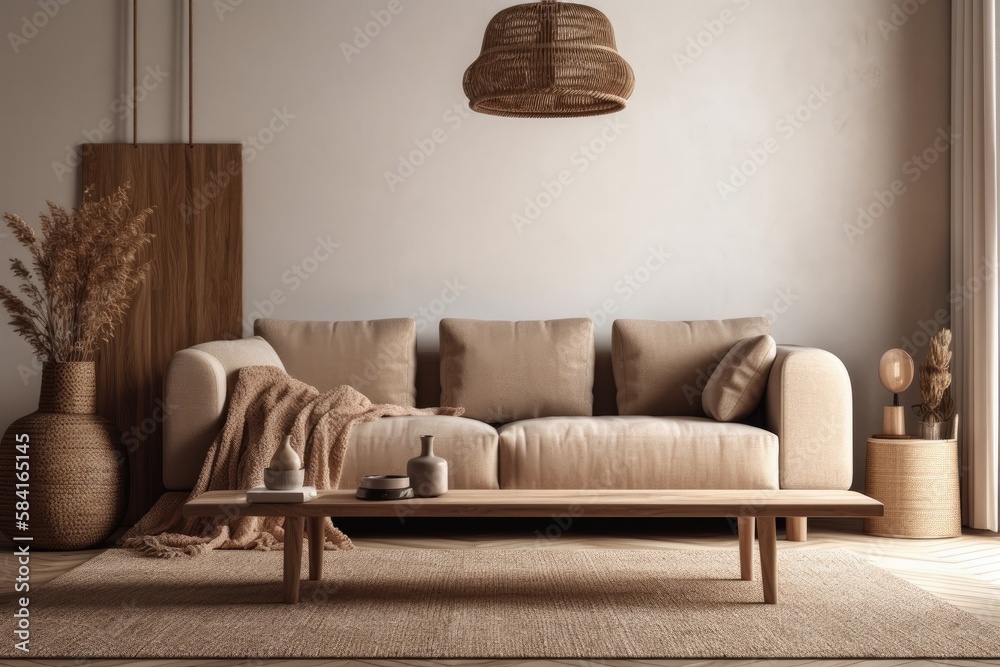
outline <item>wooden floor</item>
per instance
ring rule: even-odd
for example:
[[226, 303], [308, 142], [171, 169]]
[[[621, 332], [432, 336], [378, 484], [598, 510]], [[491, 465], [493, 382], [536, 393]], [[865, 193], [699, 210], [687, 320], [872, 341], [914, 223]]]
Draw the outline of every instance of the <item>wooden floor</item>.
[[[541, 543], [554, 548], [688, 549], [736, 549], [735, 525], [723, 520], [578, 520], [566, 528], [551, 520], [410, 520], [403, 529], [393, 520], [365, 519], [339, 523], [360, 548], [460, 548], [479, 549], [531, 547]], [[779, 550], [844, 548], [988, 622], [1000, 626], [1000, 536], [983, 531], [967, 531], [962, 537], [939, 540], [908, 540], [868, 537], [861, 532], [859, 520], [812, 520], [807, 543], [779, 541]], [[161, 667], [258, 667], [288, 665], [299, 667], [328, 667], [353, 664], [392, 667], [438, 665], [488, 667], [532, 667], [543, 664], [583, 667], [619, 666], [744, 665], [752, 661], [661, 660], [625, 661], [413, 661], [271, 660], [165, 660], [149, 661], [103, 660], [96, 661], [16, 660], [0, 664], [15, 666], [61, 666], [116, 667], [134, 664]], [[31, 568], [32, 586], [37, 586], [89, 560], [103, 550], [85, 552], [32, 554]], [[7, 546], [0, 555], [0, 600], [11, 599], [17, 565]], [[925, 664], [958, 665], [1000, 664], [1000, 661], [885, 660], [874, 663], [882, 667]], [[780, 666], [819, 665], [859, 665], [860, 661], [828, 661], [790, 660], [768, 662]]]

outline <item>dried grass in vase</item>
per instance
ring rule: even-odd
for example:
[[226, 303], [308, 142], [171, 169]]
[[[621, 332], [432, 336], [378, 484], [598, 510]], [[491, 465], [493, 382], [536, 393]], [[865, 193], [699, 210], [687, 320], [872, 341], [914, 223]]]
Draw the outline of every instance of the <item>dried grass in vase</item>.
[[100, 343], [110, 340], [130, 307], [133, 296], [148, 274], [149, 262], [140, 263], [141, 252], [154, 236], [146, 231], [146, 223], [153, 210], [147, 208], [134, 215], [128, 203], [128, 183], [108, 197], [95, 201], [92, 186], [85, 189], [82, 206], [70, 212], [48, 201], [48, 215], [41, 214], [41, 241], [27, 223], [17, 215], [7, 213], [2, 217], [13, 235], [31, 254], [31, 268], [19, 259], [10, 260], [14, 275], [21, 280], [21, 297], [0, 284], [0, 301], [11, 316], [13, 329], [29, 342], [40, 360], [58, 362], [91, 361]]
[[936, 333], [930, 341], [930, 347], [927, 357], [919, 368], [919, 386], [922, 402], [913, 406], [914, 410], [921, 422], [931, 424], [948, 422], [955, 416], [955, 405], [949, 390], [952, 380], [950, 369], [952, 354], [951, 350], [952, 332], [946, 328]]

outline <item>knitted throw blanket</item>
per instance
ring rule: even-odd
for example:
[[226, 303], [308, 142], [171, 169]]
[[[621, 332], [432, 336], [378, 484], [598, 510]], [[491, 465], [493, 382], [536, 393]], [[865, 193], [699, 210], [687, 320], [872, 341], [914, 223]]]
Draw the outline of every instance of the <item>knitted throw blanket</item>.
[[[353, 425], [389, 416], [420, 415], [462, 415], [462, 408], [418, 409], [392, 405], [376, 405], [348, 385], [321, 394], [317, 389], [292, 378], [279, 368], [268, 366], [252, 366], [239, 370], [223, 429], [210, 448], [195, 486], [189, 495], [174, 493], [163, 496], [145, 516], [120, 539], [119, 544], [155, 557], [195, 556], [216, 548], [270, 550], [283, 548], [283, 517], [258, 517], [235, 515], [222, 520], [205, 517], [182, 517], [182, 504], [212, 490], [248, 489], [263, 484], [263, 473], [285, 434], [291, 434], [294, 446], [304, 462], [306, 483], [320, 490], [338, 488], [346, 449]], [[327, 518], [325, 522], [325, 549], [353, 549], [350, 539]]]

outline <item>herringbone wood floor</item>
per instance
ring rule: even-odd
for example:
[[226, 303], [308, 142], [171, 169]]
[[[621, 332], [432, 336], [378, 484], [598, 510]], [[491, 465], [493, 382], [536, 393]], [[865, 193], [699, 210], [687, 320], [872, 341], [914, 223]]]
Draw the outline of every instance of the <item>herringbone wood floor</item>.
[[[559, 521], [491, 520], [426, 520], [401, 527], [393, 521], [341, 522], [359, 548], [514, 548], [535, 546], [540, 541], [557, 548], [698, 549], [736, 549], [735, 527], [722, 520], [632, 521], [576, 520], [571, 526]], [[940, 540], [904, 540], [870, 537], [862, 534], [859, 520], [811, 520], [808, 543], [779, 542], [779, 549], [845, 548], [986, 621], [1000, 626], [1000, 537], [984, 531], [967, 531], [962, 537]], [[329, 667], [353, 664], [381, 667], [422, 667], [434, 665], [489, 667], [536, 667], [541, 661], [391, 661], [295, 660], [252, 661], [232, 660], [83, 661], [29, 660], [9, 661], [10, 666], [60, 666], [117, 667], [137, 664], [152, 667], [257, 667], [291, 665], [298, 667]], [[96, 556], [101, 550], [69, 553], [34, 553], [31, 560], [31, 585], [38, 586]], [[752, 661], [647, 660], [643, 661], [558, 661], [546, 663], [576, 667], [620, 667], [702, 665], [745, 665]], [[0, 600], [11, 599], [18, 565], [9, 548], [0, 555]], [[926, 664], [957, 665], [1000, 664], [1000, 661], [898, 661], [878, 661], [880, 667]], [[859, 661], [826, 661], [790, 660], [770, 662], [789, 667], [804, 665], [857, 665]]]

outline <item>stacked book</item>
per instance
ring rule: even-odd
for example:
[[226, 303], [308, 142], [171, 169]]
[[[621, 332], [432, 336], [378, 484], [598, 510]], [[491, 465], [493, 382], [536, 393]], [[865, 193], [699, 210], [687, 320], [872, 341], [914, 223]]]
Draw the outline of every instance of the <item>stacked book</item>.
[[317, 496], [317, 491], [315, 487], [311, 486], [305, 486], [294, 489], [284, 490], [271, 490], [263, 486], [259, 486], [251, 489], [246, 492], [246, 498], [249, 503], [298, 503], [307, 502], [313, 499]]

